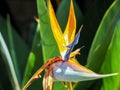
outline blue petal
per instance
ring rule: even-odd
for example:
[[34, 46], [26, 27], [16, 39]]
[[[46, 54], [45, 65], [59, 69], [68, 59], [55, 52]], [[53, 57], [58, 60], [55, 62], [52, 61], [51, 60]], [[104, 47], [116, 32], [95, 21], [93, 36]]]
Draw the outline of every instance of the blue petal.
[[67, 49], [66, 53], [64, 57], [64, 60], [68, 60], [71, 52], [76, 44], [77, 44], [79, 40], [81, 28], [76, 35], [74, 41], [66, 47], [68, 47], [68, 51]]

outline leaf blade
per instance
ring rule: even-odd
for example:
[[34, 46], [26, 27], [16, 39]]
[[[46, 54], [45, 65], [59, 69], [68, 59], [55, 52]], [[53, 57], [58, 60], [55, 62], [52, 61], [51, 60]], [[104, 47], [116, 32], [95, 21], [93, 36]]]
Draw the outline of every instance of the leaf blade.
[[4, 59], [6, 63], [7, 68], [8, 66], [9, 76], [11, 77], [9, 77], [13, 86], [13, 89], [16, 90], [20, 90], [20, 86], [18, 80], [14, 67], [11, 57], [5, 42], [1, 33], [0, 31], [0, 51], [2, 52], [3, 58], [6, 58]]
[[[108, 49], [106, 56], [105, 55], [105, 60], [102, 66], [101, 71], [102, 73], [109, 72], [118, 72], [120, 74], [120, 69], [119, 71], [120, 65], [119, 67], [120, 59], [120, 53], [119, 55], [120, 47], [120, 37], [119, 39], [120, 33], [120, 18], [116, 25], [115, 31], [114, 32], [113, 37], [109, 46]], [[108, 78], [103, 79], [103, 84], [101, 88], [101, 90], [115, 90], [119, 89], [120, 75], [117, 75], [116, 77]]]

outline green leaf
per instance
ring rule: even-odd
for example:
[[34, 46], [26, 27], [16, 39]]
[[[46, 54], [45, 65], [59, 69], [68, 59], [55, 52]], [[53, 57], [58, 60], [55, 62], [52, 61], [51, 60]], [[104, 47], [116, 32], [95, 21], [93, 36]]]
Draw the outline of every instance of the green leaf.
[[[58, 55], [59, 55], [57, 45], [53, 37], [50, 26], [48, 13], [45, 1], [43, 0], [37, 0], [38, 13], [39, 19], [38, 27], [36, 33], [32, 47], [32, 49], [29, 56], [28, 61], [26, 68], [24, 77], [23, 81], [22, 86], [23, 87], [34, 73], [48, 60], [46, 59], [52, 58]], [[36, 81], [30, 85], [28, 89], [31, 90], [35, 89], [37, 90], [36, 88], [37, 86], [38, 90], [43, 89], [42, 84], [42, 79], [38, 79], [40, 80]]]
[[[39, 29], [40, 31], [39, 23], [38, 25], [35, 36], [33, 42], [32, 48], [28, 58], [28, 61], [26, 67], [24, 76], [22, 84], [22, 88], [32, 76], [43, 64], [44, 63], [43, 60], [42, 53], [41, 42], [40, 37], [40, 33]], [[40, 90], [38, 89], [42, 90], [42, 79], [38, 79], [40, 80], [36, 81], [33, 83], [31, 85], [28, 89], [28, 90], [32, 90], [36, 88], [37, 86], [38, 90]]]
[[[114, 35], [116, 26], [120, 18], [120, 1], [118, 0], [119, 1], [114, 1], [113, 3], [107, 11], [104, 16], [101, 22], [96, 34], [91, 47], [90, 50], [87, 62], [87, 67], [96, 72], [100, 72], [100, 70], [102, 66], [102, 64], [105, 64], [103, 63], [108, 61], [106, 61], [106, 57], [108, 50], [108, 49], [112, 41], [112, 39]], [[82, 90], [87, 90], [93, 83], [93, 81], [86, 81], [88, 82], [83, 82], [78, 84], [76, 87], [76, 88], [80, 88], [80, 86]], [[108, 68], [105, 73], [104, 71], [105, 75], [107, 73], [111, 73], [116, 71], [107, 72]], [[114, 69], [111, 66], [113, 65], [111, 64], [109, 64], [111, 70], [111, 68]], [[118, 63], [117, 61], [113, 61], [111, 62]], [[114, 68], [116, 67], [115, 65]], [[111, 76], [110, 78], [112, 78]]]
[[82, 65], [86, 65], [89, 51], [93, 40], [96, 32], [103, 17], [105, 13], [111, 4], [112, 4], [113, 0], [109, 0], [109, 2], [106, 0], [98, 0], [91, 2], [89, 0], [84, 4], [90, 3], [88, 6], [87, 4], [85, 9], [84, 7], [83, 16], [84, 14], [83, 28], [81, 32], [80, 42], [80, 46], [81, 45], [86, 47], [81, 50], [81, 54], [79, 60], [79, 61]]
[[[17, 78], [21, 86], [21, 84], [23, 76], [24, 69], [26, 64], [26, 60], [28, 56], [28, 52], [29, 50], [27, 46], [23, 40], [21, 38], [15, 31], [13, 27], [11, 26], [10, 21], [8, 18], [7, 21], [0, 16], [0, 32], [1, 32], [3, 36], [9, 51], [10, 51], [11, 60], [12, 60], [15, 71], [16, 75], [17, 74]], [[8, 67], [7, 69], [9, 69]], [[18, 73], [16, 73], [17, 71]]]
[[[119, 3], [115, 3], [117, 2], [115, 1], [108, 10], [104, 16], [102, 21], [98, 29], [94, 39], [89, 53], [87, 66], [91, 68], [89, 69], [95, 70], [93, 71], [99, 72], [100, 69], [103, 62], [105, 58], [106, 53], [112, 38], [117, 21], [118, 23], [119, 15]], [[96, 64], [97, 63], [99, 64]]]
[[[58, 48], [58, 47], [54, 38], [53, 35], [51, 28], [50, 22], [49, 19], [48, 8], [47, 10], [46, 2], [43, 0], [37, 0], [38, 13], [39, 19], [40, 31], [41, 41], [42, 47], [42, 51], [43, 59], [41, 59], [45, 62], [44, 63], [48, 60], [46, 59], [52, 58], [56, 56], [59, 56], [60, 54]], [[55, 87], [53, 87], [57, 90], [59, 90], [61, 89], [57, 87], [59, 87], [63, 88], [63, 85], [61, 84], [55, 84]]]
[[9, 73], [8, 72], [9, 76], [10, 79], [14, 90], [20, 90], [20, 86], [18, 80], [14, 67], [12, 60], [12, 59], [9, 52], [5, 42], [1, 33], [0, 31], [0, 50], [4, 59], [4, 61], [6, 65], [7, 69]]
[[[17, 77], [19, 81], [21, 80], [20, 73], [20, 71], [18, 67], [18, 63], [16, 54], [15, 49], [13, 38], [12, 28], [10, 22], [10, 18], [11, 17], [7, 16], [7, 27], [8, 39], [9, 43], [8, 41], [9, 45], [10, 49], [9, 48], [11, 56], [13, 64]], [[20, 81], [20, 83], [21, 83], [21, 82]]]
[[104, 73], [118, 72], [119, 74], [119, 75], [116, 76], [103, 79], [103, 83], [101, 89], [102, 90], [118, 90], [120, 86], [119, 87], [120, 78], [120, 64], [119, 66], [120, 62], [120, 17], [118, 21], [116, 24], [114, 31], [113, 37], [110, 44], [109, 45], [105, 58], [104, 62], [102, 66], [101, 72]]
[[58, 47], [54, 38], [53, 35], [51, 28], [49, 19], [48, 10], [46, 4], [47, 3], [43, 0], [37, 0], [38, 15], [39, 17], [40, 31], [41, 40], [42, 44], [42, 49], [44, 61], [45, 63], [47, 59], [52, 58], [56, 56], [60, 55], [59, 52]]

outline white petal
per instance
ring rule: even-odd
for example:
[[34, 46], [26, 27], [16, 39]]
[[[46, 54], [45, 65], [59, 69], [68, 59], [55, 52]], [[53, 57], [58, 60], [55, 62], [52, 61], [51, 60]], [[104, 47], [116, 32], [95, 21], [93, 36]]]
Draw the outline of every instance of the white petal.
[[82, 68], [75, 67], [75, 65], [73, 65], [70, 63], [66, 61], [62, 62], [61, 60], [61, 62], [57, 62], [53, 64], [53, 68], [54, 66], [53, 70], [53, 74], [55, 81], [61, 81], [74, 82], [81, 81], [92, 80], [101, 78], [111, 76], [118, 74], [116, 73], [103, 75], [97, 74], [91, 71], [89, 72], [85, 70], [82, 70]]

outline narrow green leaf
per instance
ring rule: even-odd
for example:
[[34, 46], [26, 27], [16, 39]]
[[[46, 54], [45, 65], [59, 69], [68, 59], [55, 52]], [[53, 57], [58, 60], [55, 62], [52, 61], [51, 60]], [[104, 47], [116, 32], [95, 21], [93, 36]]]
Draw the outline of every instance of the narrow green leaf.
[[[6, 21], [1, 15], [0, 17], [0, 31], [2, 34], [6, 42], [7, 48], [8, 46], [9, 51], [11, 51], [10, 54], [12, 56], [11, 52], [14, 52], [12, 53], [16, 56], [13, 57], [16, 57], [15, 63], [16, 62], [18, 66], [17, 67], [19, 70], [19, 75], [20, 77], [18, 79], [21, 86], [21, 82], [23, 77], [24, 70], [26, 65], [26, 60], [27, 62], [26, 58], [27, 60], [29, 50], [27, 45], [26, 44], [16, 32], [12, 26], [11, 27], [10, 20], [8, 20]], [[10, 40], [13, 39], [12, 42]], [[10, 45], [11, 42], [12, 45]], [[11, 36], [11, 39], [10, 38]]]
[[12, 60], [12, 59], [9, 52], [5, 42], [1, 33], [0, 31], [0, 50], [4, 59], [5, 63], [9, 73], [9, 77], [11, 81], [11, 83], [13, 87], [14, 90], [20, 90], [20, 86], [18, 80], [15, 70]]
[[16, 55], [14, 43], [13, 39], [13, 35], [12, 28], [10, 22], [10, 17], [8, 15], [7, 20], [7, 26], [8, 38], [10, 47], [9, 51], [10, 49], [10, 52], [12, 60], [14, 67], [17, 77], [19, 80], [20, 81], [21, 81], [20, 72], [19, 67], [18, 69], [18, 64]]

